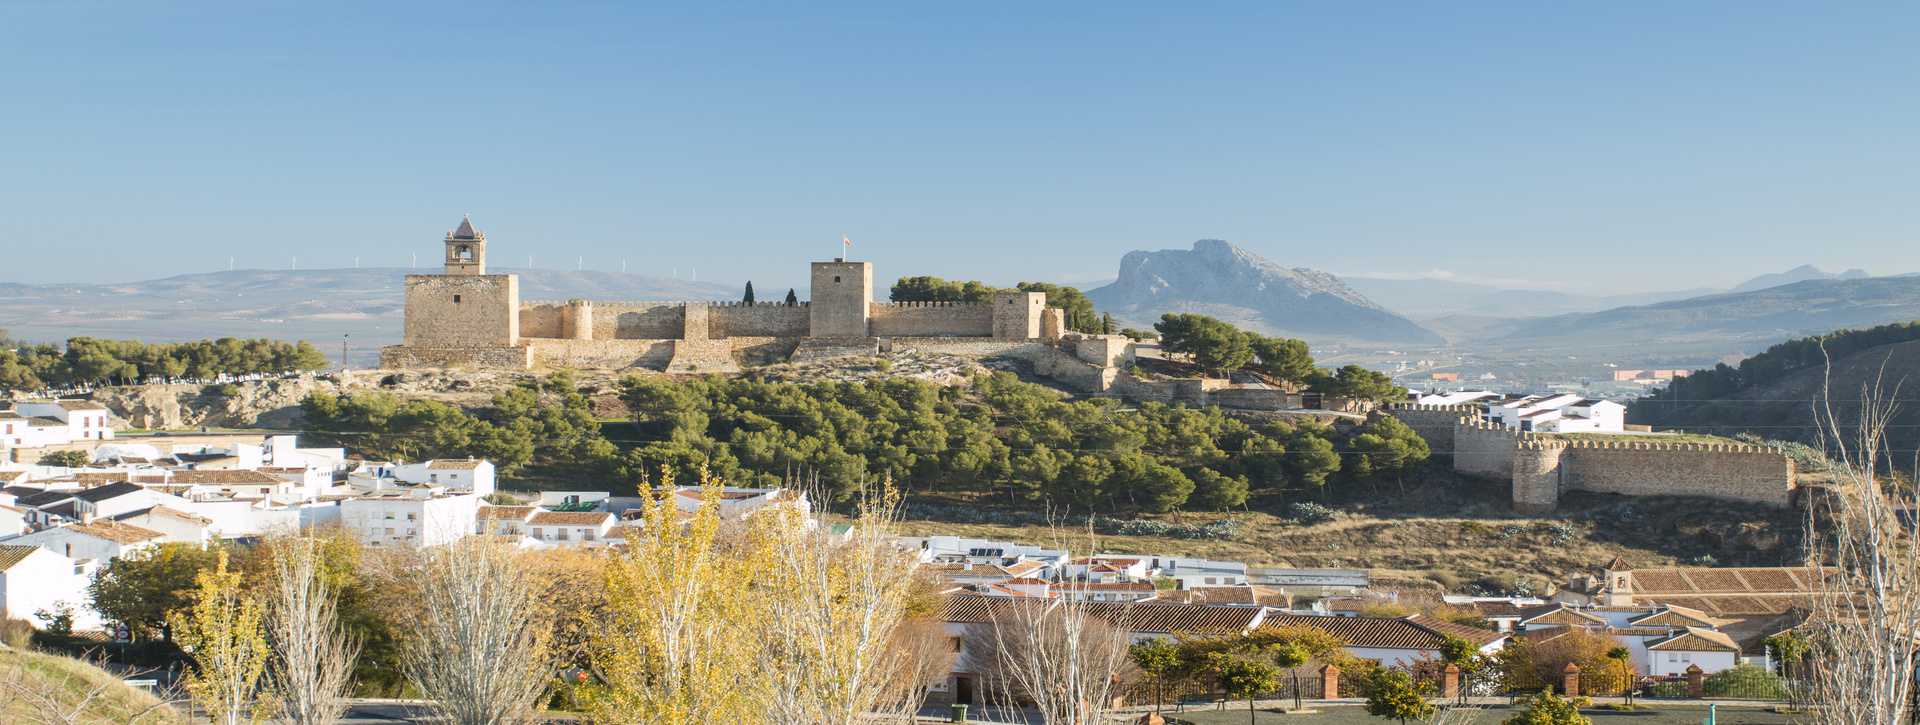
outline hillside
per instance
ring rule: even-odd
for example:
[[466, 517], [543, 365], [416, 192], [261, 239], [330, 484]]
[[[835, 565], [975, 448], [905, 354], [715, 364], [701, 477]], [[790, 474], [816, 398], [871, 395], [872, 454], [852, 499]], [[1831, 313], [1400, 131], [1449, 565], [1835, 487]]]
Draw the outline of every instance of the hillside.
[[[1920, 386], [1920, 339], [1874, 346], [1838, 357], [1832, 365], [1830, 381], [1826, 365], [1810, 364], [1755, 384], [1737, 384], [1728, 392], [1702, 392], [1707, 386], [1680, 387], [1675, 395], [1656, 395], [1633, 402], [1628, 421], [1696, 432], [1728, 435], [1749, 432], [1768, 438], [1819, 444], [1818, 413], [1831, 400], [1831, 409], [1845, 430], [1858, 413], [1863, 388], [1879, 382], [1889, 393], [1898, 387], [1900, 400], [1911, 401], [1914, 387]], [[1899, 405], [1888, 431], [1890, 449], [1909, 452], [1920, 446], [1920, 407], [1909, 403]]]
[[1085, 293], [1100, 310], [1111, 313], [1126, 326], [1147, 327], [1165, 313], [1195, 313], [1213, 316], [1252, 331], [1311, 340], [1350, 340], [1381, 343], [1442, 344], [1442, 337], [1372, 302], [1334, 276], [1307, 268], [1287, 269], [1222, 240], [1200, 240], [1189, 250], [1133, 251], [1123, 257], [1116, 282]]
[[[71, 722], [114, 725], [138, 722], [144, 725], [170, 725], [186, 722], [177, 712], [148, 693], [123, 684], [118, 677], [87, 662], [56, 655], [10, 649], [0, 650], [0, 683], [4, 683], [7, 697], [0, 704], [0, 712], [6, 722]], [[80, 713], [74, 712], [81, 702], [98, 693], [97, 697]]]
[[1720, 294], [1603, 311], [1523, 320], [1517, 324], [1439, 325], [1463, 333], [1455, 342], [1493, 350], [1519, 348], [1566, 351], [1617, 348], [1691, 348], [1710, 358], [1740, 349], [1748, 351], [1790, 338], [1823, 334], [1839, 329], [1859, 329], [1892, 322], [1920, 319], [1920, 277], [1885, 277], [1847, 280], [1811, 280], [1749, 292]]
[[[356, 349], [400, 342], [404, 300], [404, 276], [439, 269], [353, 268], [349, 269], [224, 271], [121, 284], [0, 285], [0, 326], [22, 341], [56, 341], [82, 336], [162, 342], [224, 337], [267, 337], [332, 344], [335, 353], [341, 334], [351, 334]], [[614, 272], [498, 268], [493, 271], [518, 275], [522, 300], [718, 300], [738, 298], [742, 290], [713, 284]], [[762, 294], [785, 296], [769, 287]]]
[[1419, 321], [1432, 330], [1429, 319], [1455, 315], [1482, 317], [1520, 318], [1599, 311], [1623, 306], [1642, 305], [1723, 292], [1710, 288], [1600, 296], [1547, 290], [1505, 289], [1486, 285], [1439, 279], [1396, 279], [1342, 276], [1341, 280], [1371, 300], [1397, 313]]

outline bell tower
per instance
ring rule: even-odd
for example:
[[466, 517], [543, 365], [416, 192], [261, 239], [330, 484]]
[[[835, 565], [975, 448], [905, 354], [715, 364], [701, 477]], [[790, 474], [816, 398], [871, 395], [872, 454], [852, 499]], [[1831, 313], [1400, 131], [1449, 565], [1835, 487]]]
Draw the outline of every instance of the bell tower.
[[485, 236], [472, 227], [470, 220], [463, 215], [463, 220], [457, 229], [448, 233], [445, 239], [445, 275], [485, 275]]

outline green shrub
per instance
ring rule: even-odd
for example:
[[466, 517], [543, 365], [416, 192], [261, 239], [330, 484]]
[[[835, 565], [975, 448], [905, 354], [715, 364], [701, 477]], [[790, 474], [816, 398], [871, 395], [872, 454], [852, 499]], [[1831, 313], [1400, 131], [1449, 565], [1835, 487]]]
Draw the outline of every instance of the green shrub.
[[231, 383], [209, 386], [203, 390], [203, 395], [231, 397], [239, 395], [241, 390], [238, 385]]
[[1767, 672], [1761, 667], [1750, 664], [1743, 664], [1704, 677], [1703, 692], [1708, 697], [1732, 697], [1744, 699], [1786, 699], [1787, 690], [1781, 678]]
[[1467, 520], [1459, 522], [1459, 531], [1463, 534], [1474, 536], [1483, 536], [1488, 534], [1492, 530], [1485, 524], [1478, 521]]
[[880, 372], [889, 372], [892, 367], [891, 361], [886, 359], [876, 359], [873, 364], [874, 369]]

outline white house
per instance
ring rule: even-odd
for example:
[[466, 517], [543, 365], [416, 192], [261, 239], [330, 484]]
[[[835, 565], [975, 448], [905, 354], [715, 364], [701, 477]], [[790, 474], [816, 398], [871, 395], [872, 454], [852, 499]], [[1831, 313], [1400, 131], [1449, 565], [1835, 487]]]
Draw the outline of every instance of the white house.
[[1557, 394], [1546, 396], [1512, 396], [1488, 402], [1487, 420], [1512, 428], [1536, 432], [1623, 432], [1625, 406], [1611, 401], [1585, 398], [1574, 394]]
[[591, 546], [604, 544], [608, 534], [618, 520], [613, 514], [602, 512], [563, 512], [539, 511], [531, 516], [527, 523], [530, 538], [555, 546]]
[[71, 607], [75, 630], [92, 630], [101, 626], [98, 614], [88, 606], [87, 587], [91, 580], [92, 567], [41, 547], [21, 545], [0, 545], [0, 612], [12, 618], [34, 621], [34, 615], [40, 611], [55, 612], [64, 604]]
[[543, 509], [533, 506], [482, 506], [476, 513], [475, 534], [523, 537], [531, 535], [530, 521]]
[[0, 540], [4, 540], [30, 532], [32, 528], [27, 519], [29, 512], [25, 509], [7, 505], [0, 505]]
[[390, 476], [406, 483], [438, 485], [458, 493], [475, 493], [482, 497], [492, 494], [496, 490], [495, 467], [489, 460], [463, 459], [439, 459], [413, 464], [399, 464], [392, 467]]
[[10, 545], [41, 547], [75, 560], [94, 560], [102, 562], [121, 557], [133, 551], [156, 546], [166, 536], [160, 532], [107, 519], [97, 519], [90, 522], [69, 524], [28, 534], [9, 540]]
[[162, 533], [159, 543], [189, 543], [203, 548], [216, 533], [212, 519], [163, 505], [159, 505], [148, 508], [119, 514], [113, 517], [115, 521]]
[[158, 506], [188, 503], [186, 499], [146, 488], [133, 483], [113, 483], [75, 492], [73, 496], [75, 517], [82, 522], [103, 517], [114, 517], [124, 513]]
[[1375, 660], [1384, 665], [1412, 666], [1422, 662], [1439, 660], [1440, 646], [1448, 635], [1472, 642], [1482, 654], [1493, 654], [1504, 647], [1509, 635], [1456, 624], [1418, 614], [1400, 618], [1342, 617], [1278, 614], [1267, 615], [1261, 622], [1262, 627], [1304, 626], [1323, 630], [1345, 641], [1349, 653], [1358, 658]]
[[422, 491], [368, 495], [342, 500], [340, 506], [340, 519], [346, 527], [361, 533], [362, 542], [371, 546], [439, 546], [472, 534], [480, 502], [478, 494], [432, 494]]
[[105, 440], [114, 438], [114, 432], [108, 424], [108, 412], [104, 405], [91, 401], [73, 400], [15, 402], [10, 410], [0, 412], [0, 442], [9, 447], [34, 447], [66, 444], [84, 440]]

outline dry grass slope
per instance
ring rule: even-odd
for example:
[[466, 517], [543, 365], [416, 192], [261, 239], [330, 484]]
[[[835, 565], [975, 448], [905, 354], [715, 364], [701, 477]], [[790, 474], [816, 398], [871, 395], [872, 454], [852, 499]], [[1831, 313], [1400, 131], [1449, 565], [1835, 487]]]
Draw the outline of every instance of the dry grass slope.
[[72, 723], [88, 725], [182, 725], [186, 722], [176, 711], [149, 693], [123, 684], [118, 677], [88, 662], [50, 654], [8, 649], [0, 652], [0, 719], [7, 723], [34, 724]]

